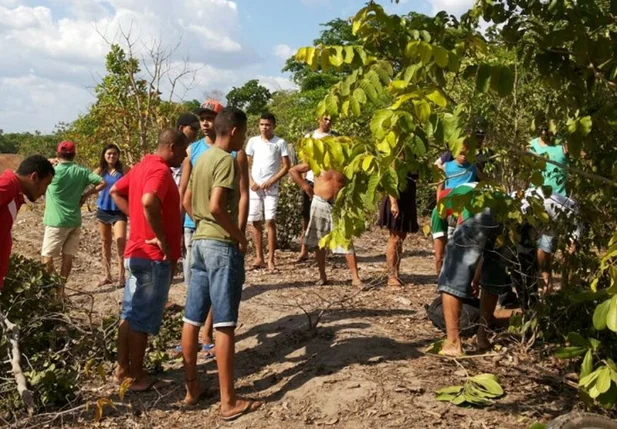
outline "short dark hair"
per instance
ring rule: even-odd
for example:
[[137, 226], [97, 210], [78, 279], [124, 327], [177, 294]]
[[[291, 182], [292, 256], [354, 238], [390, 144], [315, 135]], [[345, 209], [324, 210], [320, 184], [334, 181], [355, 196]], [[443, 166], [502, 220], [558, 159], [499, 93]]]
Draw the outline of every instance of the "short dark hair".
[[176, 129], [168, 128], [161, 131], [159, 135], [159, 146], [170, 146], [172, 143], [177, 145], [183, 143], [189, 144], [188, 140], [184, 133]]
[[237, 128], [247, 124], [247, 116], [245, 112], [235, 107], [226, 107], [216, 117], [214, 125], [217, 136], [228, 136], [233, 128]]
[[265, 112], [260, 116], [260, 120], [267, 120], [271, 121], [274, 126], [276, 124], [276, 120], [275, 115], [269, 112]]
[[54, 176], [55, 174], [55, 170], [52, 164], [48, 159], [41, 155], [33, 155], [24, 159], [20, 164], [17, 170], [16, 169], [16, 174], [22, 176], [27, 176], [33, 173], [37, 173], [40, 179], [45, 178], [49, 176], [49, 175]]
[[75, 158], [76, 157], [76, 153], [74, 152], [69, 152], [63, 151], [58, 153], [58, 158], [68, 161], [73, 161]]

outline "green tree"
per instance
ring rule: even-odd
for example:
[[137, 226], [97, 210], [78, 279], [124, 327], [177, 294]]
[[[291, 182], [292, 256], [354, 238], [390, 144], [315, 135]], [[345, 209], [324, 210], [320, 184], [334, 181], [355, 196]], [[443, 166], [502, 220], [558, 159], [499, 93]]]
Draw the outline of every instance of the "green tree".
[[265, 87], [261, 85], [257, 79], [248, 80], [242, 87], [233, 87], [231, 91], [226, 96], [229, 106], [239, 108], [243, 110], [248, 114], [253, 115], [257, 115], [265, 111], [266, 106], [272, 95], [270, 91]]

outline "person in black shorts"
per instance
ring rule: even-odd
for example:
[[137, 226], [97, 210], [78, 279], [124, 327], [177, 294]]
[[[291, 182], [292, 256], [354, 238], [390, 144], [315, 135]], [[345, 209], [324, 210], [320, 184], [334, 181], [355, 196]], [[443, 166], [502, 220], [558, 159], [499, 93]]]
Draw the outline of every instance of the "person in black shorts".
[[97, 201], [97, 206], [96, 217], [98, 222], [102, 240], [102, 260], [104, 271], [104, 278], [97, 284], [100, 286], [113, 283], [113, 279], [111, 273], [111, 259], [112, 229], [116, 244], [117, 250], [119, 269], [119, 278], [117, 284], [122, 287], [125, 285], [124, 251], [126, 243], [127, 229], [127, 217], [116, 205], [108, 192], [116, 182], [127, 173], [120, 159], [120, 152], [119, 147], [113, 144], [109, 144], [103, 148], [98, 168], [94, 172], [103, 177], [107, 185], [99, 194]]
[[417, 175], [413, 174], [408, 174], [406, 182], [406, 186], [404, 190], [400, 192], [398, 200], [391, 196], [387, 196], [381, 201], [380, 208], [379, 226], [386, 227], [390, 232], [387, 248], [386, 258], [388, 271], [388, 286], [402, 286], [403, 284], [400, 278], [400, 264], [403, 248], [403, 243], [408, 233], [414, 233], [418, 231], [419, 227], [417, 219], [416, 186]]

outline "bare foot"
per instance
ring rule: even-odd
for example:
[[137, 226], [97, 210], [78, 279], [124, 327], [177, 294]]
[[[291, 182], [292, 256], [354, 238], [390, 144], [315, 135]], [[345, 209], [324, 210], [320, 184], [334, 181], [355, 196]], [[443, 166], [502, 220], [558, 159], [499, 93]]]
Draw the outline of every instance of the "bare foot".
[[185, 386], [187, 391], [186, 395], [183, 401], [184, 405], [192, 406], [197, 404], [200, 400], [204, 398], [207, 391], [207, 389], [200, 384], [198, 378], [193, 379], [193, 380], [185, 382]]
[[328, 282], [327, 278], [323, 278], [316, 282], [317, 287], [318, 286], [322, 286], [329, 285], [329, 280]]
[[118, 283], [118, 287], [122, 288], [125, 287], [126, 283], [126, 280], [124, 276], [123, 276], [119, 278]]
[[280, 272], [276, 267], [273, 261], [269, 261], [268, 264], [268, 270], [270, 274], [277, 274]]
[[111, 277], [106, 277], [100, 281], [97, 285], [99, 287], [109, 284], [112, 284], [113, 280]]
[[309, 257], [308, 253], [302, 253], [304, 254], [300, 254], [296, 260], [295, 263], [300, 263], [308, 260], [309, 258]]
[[453, 343], [446, 340], [443, 344], [442, 348], [438, 354], [442, 356], [453, 357], [459, 357], [464, 355], [464, 352], [460, 343]]
[[134, 392], [145, 392], [151, 390], [157, 384], [158, 380], [148, 375], [146, 375], [140, 379], [136, 379], [128, 389]]
[[231, 421], [236, 419], [244, 415], [254, 411], [261, 407], [262, 403], [258, 401], [250, 400], [249, 399], [237, 398], [235, 404], [227, 406], [228, 407], [221, 406], [221, 416], [223, 420], [227, 421]]
[[357, 287], [362, 287], [363, 285], [362, 280], [359, 278], [355, 278], [357, 279], [352, 279], [352, 286]]
[[262, 269], [267, 268], [267, 267], [266, 263], [262, 260], [257, 260], [251, 265], [251, 269], [254, 270]]
[[388, 279], [387, 285], [391, 287], [401, 287], [404, 285], [398, 276], [390, 276]]

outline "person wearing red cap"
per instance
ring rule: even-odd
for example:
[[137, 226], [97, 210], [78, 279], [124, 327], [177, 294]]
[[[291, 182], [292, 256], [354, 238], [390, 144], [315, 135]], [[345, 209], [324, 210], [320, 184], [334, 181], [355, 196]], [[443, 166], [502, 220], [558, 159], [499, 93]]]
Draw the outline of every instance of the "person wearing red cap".
[[[76, 152], [75, 143], [68, 141], [63, 141], [57, 147], [58, 163], [55, 168], [55, 175], [46, 192], [46, 204], [43, 222], [45, 226], [45, 231], [42, 249], [42, 259], [49, 272], [54, 272], [53, 258], [62, 256], [62, 261], [60, 274], [66, 284], [70, 274], [73, 259], [79, 249], [79, 241], [82, 221], [81, 216], [81, 207], [90, 196], [96, 194], [107, 186], [102, 177], [79, 165], [74, 162]], [[63, 286], [59, 293], [64, 294]], [[93, 187], [86, 191], [89, 186]]]
[[[199, 124], [204, 137], [189, 146], [187, 153], [187, 157], [184, 161], [182, 168], [181, 181], [179, 189], [181, 201], [186, 201], [185, 195], [189, 194], [188, 200], [190, 203], [190, 189], [188, 189], [189, 182], [192, 171], [199, 157], [212, 146], [216, 138], [214, 126], [214, 121], [219, 112], [223, 111], [223, 107], [217, 100], [206, 100], [194, 113], [199, 116]], [[244, 233], [246, 229], [246, 221], [248, 214], [249, 201], [248, 186], [248, 160], [246, 154], [243, 150], [231, 152], [240, 171], [239, 227]], [[184, 281], [188, 286], [191, 276], [191, 266], [192, 238], [196, 229], [195, 221], [186, 213], [184, 221], [184, 242], [186, 257], [183, 261], [184, 269]], [[207, 357], [212, 357], [214, 353], [212, 312], [209, 312], [204, 328], [202, 338], [202, 349]]]
[[16, 171], [6, 170], [0, 177], [0, 290], [2, 289], [9, 266], [10, 256], [12, 248], [12, 240], [11, 231], [13, 223], [21, 206], [25, 201], [24, 196], [33, 203], [45, 193], [55, 174], [54, 168], [50, 161], [40, 155], [33, 155], [23, 160]]

